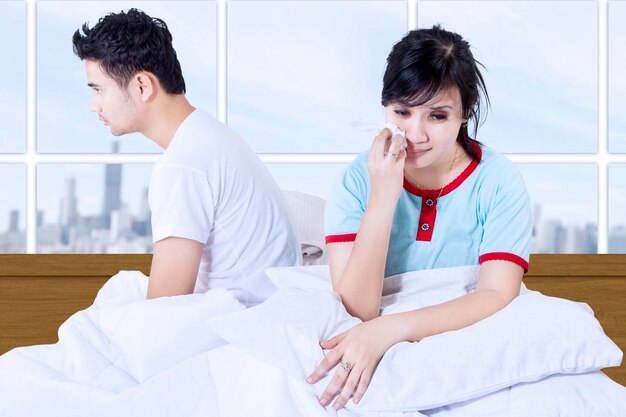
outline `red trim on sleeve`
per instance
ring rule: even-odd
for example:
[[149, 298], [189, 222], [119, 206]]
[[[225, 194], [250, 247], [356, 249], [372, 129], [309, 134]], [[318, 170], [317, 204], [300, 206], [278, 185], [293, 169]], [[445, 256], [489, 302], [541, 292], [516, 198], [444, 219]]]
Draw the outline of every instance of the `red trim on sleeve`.
[[528, 273], [528, 262], [524, 259], [514, 254], [505, 252], [494, 252], [485, 254], [479, 256], [479, 263], [482, 264], [483, 262], [495, 260], [503, 260], [512, 262], [520, 266], [524, 269], [524, 273]]
[[352, 234], [330, 235], [325, 237], [325, 241], [327, 244], [330, 243], [351, 242], [354, 242], [356, 239], [357, 233]]

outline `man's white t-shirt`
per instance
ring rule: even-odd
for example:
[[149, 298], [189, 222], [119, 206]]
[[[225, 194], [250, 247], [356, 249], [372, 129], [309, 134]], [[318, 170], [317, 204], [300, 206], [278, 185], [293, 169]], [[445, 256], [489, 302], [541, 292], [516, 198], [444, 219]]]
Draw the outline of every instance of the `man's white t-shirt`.
[[264, 301], [275, 289], [264, 273], [264, 269], [273, 266], [291, 266], [301, 264], [301, 252], [297, 233], [280, 190], [266, 168], [256, 155], [237, 134], [204, 111], [196, 109], [181, 124], [171, 142], [157, 162], [153, 171], [149, 191], [149, 200], [152, 216], [152, 230], [154, 243], [171, 236], [194, 240], [203, 244], [202, 258], [194, 292], [202, 292], [219, 287], [231, 290], [242, 303], [252, 305]]

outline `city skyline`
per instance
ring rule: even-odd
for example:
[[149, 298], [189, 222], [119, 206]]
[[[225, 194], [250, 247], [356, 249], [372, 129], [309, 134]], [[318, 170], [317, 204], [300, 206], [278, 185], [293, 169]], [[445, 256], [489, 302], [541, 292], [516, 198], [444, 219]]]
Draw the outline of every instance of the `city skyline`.
[[[149, 227], [148, 186], [146, 182], [138, 191], [126, 192], [122, 198], [126, 176], [137, 176], [133, 165], [101, 164], [84, 167], [92, 170], [97, 169], [101, 171], [97, 186], [90, 185], [87, 196], [91, 201], [89, 210], [79, 209], [83, 205], [78, 190], [84, 188], [84, 182], [92, 182], [96, 175], [68, 175], [64, 172], [61, 192], [55, 193], [58, 212], [38, 210], [38, 252], [43, 253], [49, 252], [62, 253], [75, 251], [84, 252], [93, 247], [104, 253], [116, 248], [133, 252], [148, 253], [151, 247], [151, 238], [146, 231]], [[585, 219], [575, 222], [562, 220], [556, 213], [559, 207], [545, 210], [555, 202], [546, 204], [532, 203], [534, 220], [533, 253], [594, 253], [597, 249], [597, 224], [595, 219]], [[290, 166], [286, 164], [268, 164], [268, 168], [283, 190], [288, 189], [314, 194], [326, 200], [329, 183], [339, 175], [345, 164], [318, 164]], [[7, 247], [6, 235], [10, 235], [23, 245], [24, 241], [21, 224], [21, 211], [12, 208], [8, 213], [8, 227], [0, 232], [0, 249]], [[610, 249], [626, 251], [626, 222], [619, 224], [611, 221], [609, 237]], [[553, 169], [566, 169], [580, 174], [583, 167], [592, 172], [595, 167], [570, 165], [560, 166], [544, 165], [520, 171], [532, 172], [538, 178], [554, 175]], [[529, 189], [532, 201], [532, 189], [538, 189], [545, 194], [550, 194], [550, 187], [540, 181], [537, 188], [532, 185], [538, 181], [532, 177]], [[578, 179], [572, 179], [574, 185], [584, 192], [585, 184]], [[151, 166], [142, 163], [143, 173], [149, 173]], [[40, 174], [47, 179], [59, 177], [47, 173]], [[122, 247], [117, 240], [121, 237], [127, 238]], [[595, 184], [595, 179], [590, 177], [587, 188]], [[621, 172], [611, 178], [626, 178]], [[626, 173], [626, 166], [611, 167], [622, 170]], [[579, 193], [573, 193], [570, 198], [576, 199]], [[57, 168], [60, 166], [50, 164], [47, 168]], [[595, 203], [596, 197], [591, 197], [590, 201]], [[294, 171], [298, 172], [298, 177], [293, 176]], [[521, 166], [527, 169], [529, 163]], [[139, 239], [135, 246], [133, 239]], [[565, 203], [566, 207], [573, 205]]]
[[[91, 229], [111, 229], [107, 217], [117, 211], [127, 216], [127, 229], [132, 223], [133, 219], [146, 220], [149, 216], [147, 183], [140, 189], [142, 193], [132, 192], [122, 199], [122, 192], [126, 171], [134, 165], [102, 164], [96, 167], [92, 166], [85, 167], [92, 170], [98, 168], [102, 174], [99, 179], [100, 186], [89, 185], [89, 196], [100, 195], [100, 199], [91, 199], [91, 210], [78, 210], [81, 203], [77, 190], [81, 182], [92, 181], [94, 174], [82, 175], [77, 183], [77, 175], [63, 175], [64, 180], [61, 192], [55, 193], [57, 201], [51, 202], [60, 207], [58, 213], [53, 214], [49, 211], [39, 210], [38, 226], [61, 233], [61, 229], [77, 226], [80, 219], [88, 219], [87, 235]], [[535, 223], [534, 231], [535, 250], [539, 252], [554, 252], [575, 250], [588, 252], [595, 251], [596, 238], [591, 235], [597, 233], [595, 219], [587, 219], [576, 223], [560, 221], [558, 216], [552, 215], [554, 209], [548, 210], [541, 204], [533, 203]], [[329, 183], [335, 180], [344, 168], [346, 164], [307, 165], [289, 166], [289, 164], [269, 164], [268, 168], [282, 188], [308, 192], [325, 199], [329, 188]], [[580, 174], [583, 167], [593, 172], [593, 166], [561, 166], [541, 165], [530, 167], [526, 164], [520, 166], [522, 174], [530, 172], [539, 177], [554, 176], [553, 169], [566, 169]], [[16, 223], [16, 210], [11, 210], [9, 222]], [[532, 201], [533, 184], [539, 181], [531, 176], [530, 189]], [[545, 187], [545, 183], [540, 183], [542, 193], [550, 193], [550, 189]], [[590, 177], [586, 187], [592, 187], [596, 180]], [[130, 209], [128, 199], [140, 202]], [[40, 174], [48, 180], [55, 177], [47, 173]], [[584, 190], [584, 185], [578, 180], [574, 180], [577, 186]], [[150, 165], [143, 165], [144, 171], [149, 171]], [[301, 188], [303, 178], [309, 181]], [[297, 178], [293, 176], [294, 170], [298, 172]], [[113, 152], [119, 148], [114, 144]], [[48, 168], [59, 168], [56, 164]], [[129, 176], [134, 176], [132, 169]], [[67, 237], [63, 243], [68, 244]], [[576, 199], [576, 193], [571, 196]]]
[[[75, 176], [66, 177], [64, 191], [59, 203], [59, 214], [57, 224], [42, 221], [45, 215], [41, 214], [42, 219], [37, 230], [37, 247], [39, 253], [150, 253], [152, 249], [148, 186], [142, 187], [138, 212], [131, 212], [122, 197], [122, 189], [124, 165], [118, 164], [105, 164], [101, 166], [104, 170], [100, 209], [96, 214], [81, 213], [78, 207], [80, 199], [77, 194], [77, 181]], [[115, 154], [120, 148], [115, 141], [112, 149]]]

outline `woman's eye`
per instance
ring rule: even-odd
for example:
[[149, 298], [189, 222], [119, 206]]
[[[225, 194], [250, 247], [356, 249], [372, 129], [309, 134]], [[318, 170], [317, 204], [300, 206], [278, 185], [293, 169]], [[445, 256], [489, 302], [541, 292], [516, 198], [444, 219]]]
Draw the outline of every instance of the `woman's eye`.
[[393, 112], [401, 116], [408, 116], [410, 113], [406, 110], [401, 109], [397, 109]]
[[445, 114], [440, 114], [434, 113], [436, 114], [432, 114], [431, 117], [436, 120], [445, 120], [447, 119], [447, 115]]

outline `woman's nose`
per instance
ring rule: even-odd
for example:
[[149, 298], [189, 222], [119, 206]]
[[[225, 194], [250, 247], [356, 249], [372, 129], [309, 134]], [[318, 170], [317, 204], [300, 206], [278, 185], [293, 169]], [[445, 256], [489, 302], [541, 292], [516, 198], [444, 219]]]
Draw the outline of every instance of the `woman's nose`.
[[427, 141], [428, 139], [424, 126], [422, 122], [418, 120], [413, 120], [407, 122], [406, 126], [406, 137], [409, 142], [414, 143], [422, 143]]

